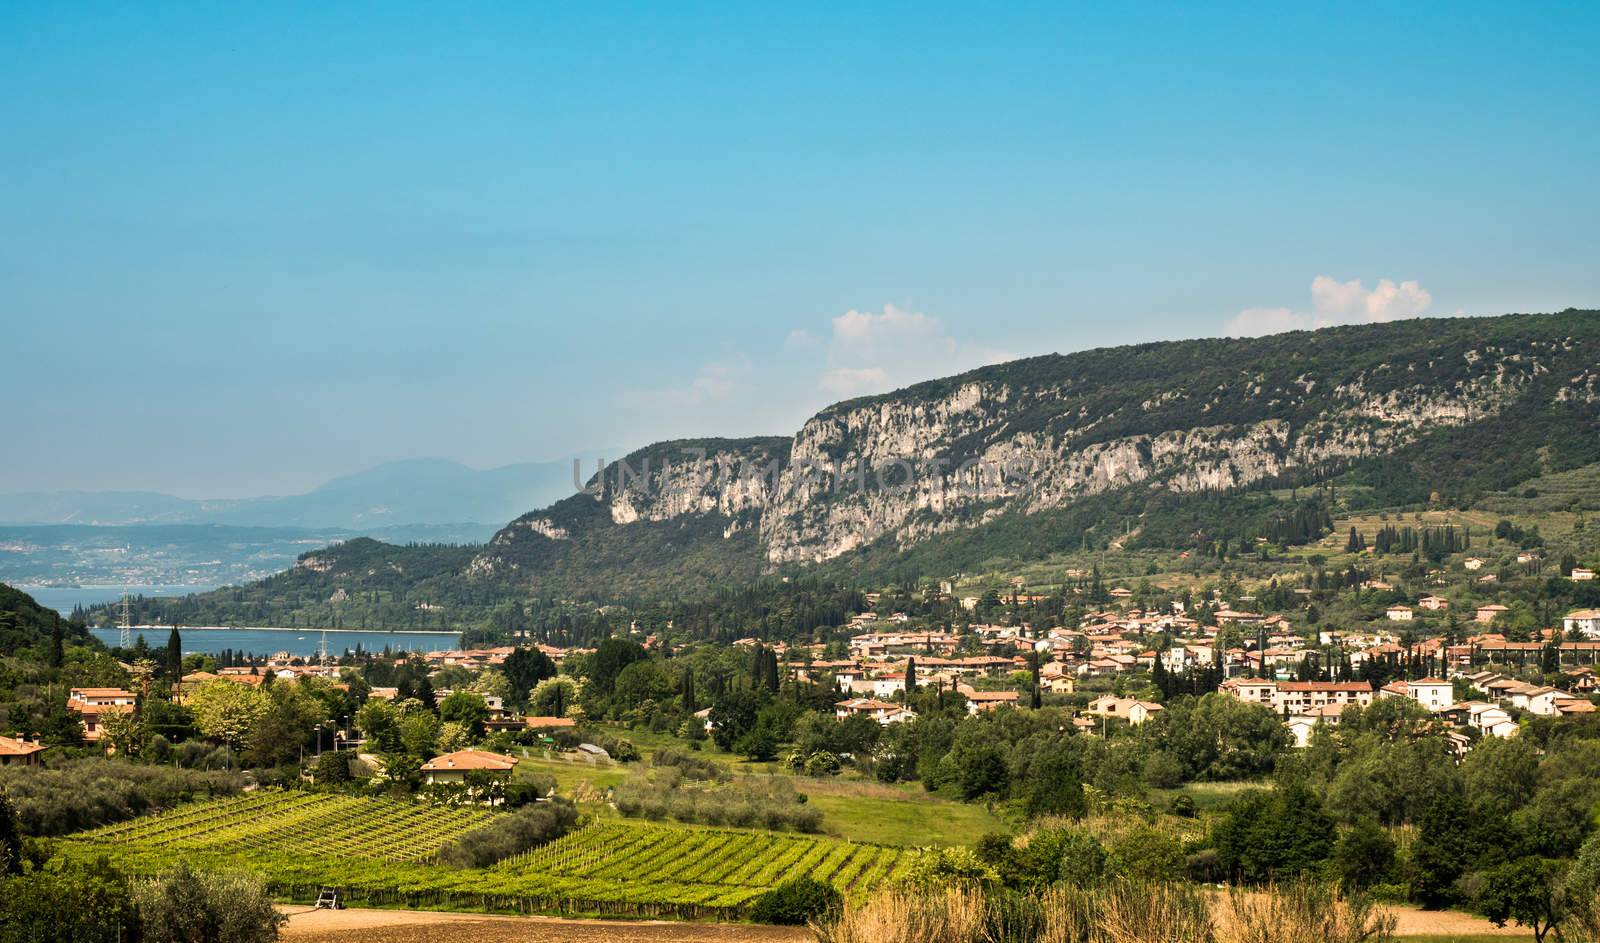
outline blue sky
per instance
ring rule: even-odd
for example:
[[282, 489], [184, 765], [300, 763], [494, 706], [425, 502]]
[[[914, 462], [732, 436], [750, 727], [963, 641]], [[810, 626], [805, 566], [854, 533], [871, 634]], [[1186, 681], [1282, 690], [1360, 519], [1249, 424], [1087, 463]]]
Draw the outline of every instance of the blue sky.
[[788, 433], [826, 403], [1013, 356], [1132, 342], [1429, 314], [1484, 314], [1600, 305], [1599, 85], [1592, 76], [1600, 13], [1595, 5], [1259, 5], [1228, 11], [1161, 5], [1089, 10], [1063, 5], [499, 5], [107, 6], [0, 2], [0, 376], [14, 457], [0, 464], [0, 490], [146, 488], [199, 497], [294, 492], [382, 460], [431, 455], [488, 467], [686, 435]]

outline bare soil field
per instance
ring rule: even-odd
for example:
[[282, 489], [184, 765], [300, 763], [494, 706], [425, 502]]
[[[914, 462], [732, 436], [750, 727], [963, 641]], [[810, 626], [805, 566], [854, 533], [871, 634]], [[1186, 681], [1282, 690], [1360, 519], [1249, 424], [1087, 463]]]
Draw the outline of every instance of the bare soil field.
[[1457, 911], [1425, 911], [1409, 907], [1391, 906], [1384, 909], [1397, 917], [1397, 934], [1402, 937], [1420, 936], [1425, 937], [1478, 937], [1491, 936], [1532, 940], [1533, 934], [1529, 930], [1512, 925], [1499, 929], [1483, 918]]
[[288, 911], [291, 921], [283, 928], [282, 939], [296, 943], [510, 943], [800, 943], [811, 938], [803, 929], [648, 921], [590, 920], [532, 917], [505, 917], [422, 911], [349, 909], [312, 911], [298, 908]]
[[[424, 911], [351, 909], [339, 911], [295, 909], [289, 910], [290, 920], [283, 930], [283, 938], [294, 943], [538, 943], [802, 943], [812, 938], [804, 929], [741, 925], [648, 921], [592, 920], [539, 917], [507, 917]], [[1500, 930], [1478, 916], [1452, 911], [1434, 912], [1407, 907], [1388, 907], [1397, 918], [1397, 935], [1442, 941], [1458, 938], [1532, 939], [1530, 931], [1512, 926]]]

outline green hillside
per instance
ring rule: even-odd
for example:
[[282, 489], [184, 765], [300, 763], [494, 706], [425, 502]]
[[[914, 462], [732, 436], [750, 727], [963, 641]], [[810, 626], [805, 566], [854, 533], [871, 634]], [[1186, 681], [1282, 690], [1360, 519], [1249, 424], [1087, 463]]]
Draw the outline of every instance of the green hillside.
[[40, 605], [28, 595], [8, 585], [0, 583], [0, 656], [30, 655], [40, 660], [46, 655], [54, 637], [60, 636], [64, 644], [95, 644], [81, 623], [76, 623], [62, 617], [56, 612]]

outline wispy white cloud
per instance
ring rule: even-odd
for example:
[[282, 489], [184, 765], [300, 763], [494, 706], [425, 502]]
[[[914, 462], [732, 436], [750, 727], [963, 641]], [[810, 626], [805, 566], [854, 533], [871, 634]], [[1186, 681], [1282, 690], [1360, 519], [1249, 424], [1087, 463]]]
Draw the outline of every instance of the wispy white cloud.
[[883, 392], [1015, 357], [1003, 351], [958, 339], [935, 316], [888, 304], [878, 311], [851, 310], [831, 318], [823, 329], [795, 329], [758, 355], [735, 350], [701, 363], [679, 381], [652, 389], [617, 392], [614, 401], [631, 425], [613, 438], [658, 438], [691, 435], [764, 433], [792, 430], [819, 409], [837, 400]]
[[949, 334], [940, 319], [925, 313], [912, 311], [889, 304], [880, 312], [852, 310], [833, 318], [825, 364], [818, 381], [818, 388], [842, 397], [875, 393], [1009, 359], [1015, 356], [996, 349], [960, 341]]
[[797, 351], [805, 351], [815, 349], [819, 343], [818, 338], [810, 332], [804, 329], [797, 329], [791, 331], [785, 339], [784, 346], [786, 350]]
[[721, 359], [703, 364], [694, 376], [681, 385], [655, 390], [622, 393], [623, 402], [634, 407], [646, 404], [668, 404], [678, 407], [698, 407], [733, 398], [751, 384], [755, 371], [751, 358], [742, 353], [736, 353]]
[[1298, 310], [1286, 307], [1245, 308], [1227, 323], [1226, 334], [1233, 336], [1256, 336], [1295, 330], [1306, 330], [1342, 324], [1387, 322], [1422, 315], [1431, 305], [1433, 296], [1415, 280], [1396, 282], [1383, 278], [1369, 291], [1359, 279], [1343, 282], [1325, 275], [1318, 275], [1311, 284], [1311, 310]]
[[820, 389], [841, 396], [854, 396], [868, 391], [886, 388], [890, 381], [886, 371], [878, 367], [865, 367], [861, 368], [834, 368], [825, 371], [817, 383]]

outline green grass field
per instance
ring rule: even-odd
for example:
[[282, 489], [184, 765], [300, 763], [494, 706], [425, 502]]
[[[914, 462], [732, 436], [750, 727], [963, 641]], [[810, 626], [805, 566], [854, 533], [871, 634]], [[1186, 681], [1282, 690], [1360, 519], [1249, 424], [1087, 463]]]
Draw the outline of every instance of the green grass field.
[[[609, 732], [632, 740], [646, 760], [639, 764], [592, 765], [581, 761], [534, 755], [519, 762], [517, 776], [553, 775], [561, 795], [596, 797], [625, 781], [634, 770], [647, 767], [652, 753], [663, 748], [678, 749], [725, 766], [734, 776], [784, 777], [824, 815], [823, 829], [830, 836], [852, 841], [912, 847], [970, 844], [986, 833], [1008, 830], [1006, 824], [981, 805], [959, 802], [926, 792], [918, 784], [893, 786], [846, 776], [818, 778], [791, 774], [775, 763], [749, 763], [738, 755], [722, 752], [707, 740], [695, 752], [686, 741], [672, 736], [606, 725]], [[601, 818], [614, 814], [598, 803], [591, 803], [587, 809]]]
[[981, 805], [956, 802], [925, 792], [920, 786], [889, 786], [869, 782], [796, 778], [795, 785], [823, 815], [823, 827], [829, 834], [853, 840], [915, 847], [972, 844], [985, 833], [1009, 831], [1008, 826]]

